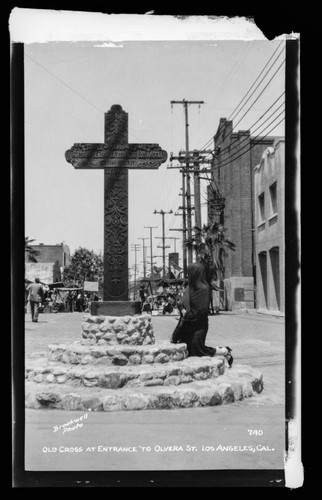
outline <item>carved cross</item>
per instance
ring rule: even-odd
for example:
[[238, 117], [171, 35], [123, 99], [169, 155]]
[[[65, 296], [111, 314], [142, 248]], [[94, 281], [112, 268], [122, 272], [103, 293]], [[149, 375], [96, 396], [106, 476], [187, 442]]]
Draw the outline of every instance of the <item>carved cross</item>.
[[105, 115], [105, 140], [104, 144], [96, 143], [76, 143], [65, 154], [66, 160], [77, 169], [104, 169], [104, 297], [104, 301], [128, 301], [128, 169], [156, 169], [167, 160], [167, 153], [156, 144], [128, 144], [128, 113], [124, 112], [120, 105], [113, 105]]

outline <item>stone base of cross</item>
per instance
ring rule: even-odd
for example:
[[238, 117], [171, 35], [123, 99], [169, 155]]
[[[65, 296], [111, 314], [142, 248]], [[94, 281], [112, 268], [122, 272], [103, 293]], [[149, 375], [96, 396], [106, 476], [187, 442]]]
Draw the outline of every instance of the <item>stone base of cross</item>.
[[131, 315], [140, 313], [140, 301], [129, 301], [128, 292], [128, 169], [156, 169], [167, 160], [167, 152], [161, 149], [158, 144], [128, 144], [128, 115], [120, 105], [113, 105], [105, 115], [105, 142], [101, 144], [85, 143], [77, 143], [65, 153], [66, 160], [77, 169], [104, 169], [104, 288], [103, 301], [92, 302], [91, 315], [103, 315], [116, 316]]
[[132, 301], [129, 300], [125, 301], [97, 301], [91, 302], [91, 315], [96, 316], [104, 315], [105, 316], [125, 316], [137, 314], [141, 314], [141, 301]]

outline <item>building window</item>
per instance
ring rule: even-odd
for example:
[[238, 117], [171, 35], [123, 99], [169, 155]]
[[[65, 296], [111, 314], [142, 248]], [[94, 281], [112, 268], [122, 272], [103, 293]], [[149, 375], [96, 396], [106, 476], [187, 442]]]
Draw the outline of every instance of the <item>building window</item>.
[[258, 196], [259, 214], [259, 224], [265, 222], [265, 194], [263, 193]]
[[271, 216], [277, 214], [277, 183], [275, 182], [270, 186], [269, 190], [270, 194], [270, 206]]

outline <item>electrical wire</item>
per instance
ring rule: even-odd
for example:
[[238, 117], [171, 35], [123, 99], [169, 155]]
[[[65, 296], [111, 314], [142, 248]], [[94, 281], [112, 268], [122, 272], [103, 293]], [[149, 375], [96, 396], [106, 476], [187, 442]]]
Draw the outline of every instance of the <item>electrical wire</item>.
[[105, 113], [104, 112], [89, 100], [77, 91], [63, 80], [53, 73], [48, 69], [32, 57], [26, 53], [25, 52], [25, 56], [31, 60], [49, 74], [56, 79], [70, 90], [97, 110], [101, 113]]
[[237, 126], [248, 113], [250, 110], [258, 100], [266, 89], [270, 83], [274, 78], [278, 72], [285, 62], [285, 60], [284, 58], [282, 62], [279, 66], [264, 88], [254, 101], [251, 106], [243, 115], [234, 126], [234, 128]]
[[[244, 104], [243, 103], [244, 100], [252, 89], [262, 74], [265, 69], [268, 65], [272, 59], [283, 43], [283, 41], [281, 41], [281, 42], [265, 65], [260, 73], [250, 88], [246, 93], [238, 105], [228, 118], [228, 120], [233, 120], [241, 112], [236, 110], [243, 104], [244, 106], [248, 101], [251, 96], [248, 98]], [[277, 60], [284, 51], [284, 46], [283, 49], [278, 55], [275, 60], [265, 74], [262, 79], [252, 93], [252, 96], [255, 91], [256, 91], [258, 87], [262, 82], [270, 70], [274, 65]]]
[[[241, 104], [254, 86], [272, 59], [283, 43], [283, 41], [281, 41], [280, 45], [276, 48], [274, 52], [263, 68], [258, 76], [255, 81], [250, 88], [246, 93], [242, 99], [237, 105], [233, 111], [230, 115], [228, 119], [229, 120], [232, 118], [237, 111]], [[283, 49], [278, 55], [275, 59], [273, 63], [270, 67], [268, 71], [267, 71], [259, 84], [262, 83], [268, 72], [274, 65], [284, 50], [284, 46]], [[212, 136], [199, 151], [203, 151], [202, 150], [207, 148], [210, 143], [211, 145], [212, 139], [213, 141], [213, 136]], [[250, 97], [252, 96], [259, 85], [258, 85], [254, 91], [252, 93]], [[238, 116], [239, 112], [235, 115]], [[274, 74], [272, 78], [276, 75]]]
[[255, 42], [253, 41], [248, 45], [247, 44], [246, 49], [245, 51], [241, 57], [236, 59], [233, 65], [227, 74], [216, 94], [214, 100], [209, 103], [207, 103], [208, 111], [205, 113], [203, 122], [207, 118], [209, 114], [215, 106], [216, 103], [217, 105], [218, 100], [221, 95], [224, 88], [225, 88], [226, 90], [230, 83], [231, 78], [233, 74], [242, 63], [244, 60], [247, 54], [249, 53]]
[[[237, 151], [233, 155], [233, 158], [229, 158], [228, 160], [223, 162], [219, 167], [215, 167], [214, 169], [222, 168], [223, 167], [229, 164], [242, 156], [247, 152], [251, 150], [256, 144], [252, 144], [251, 147], [242, 153], [240, 151], [243, 151], [247, 145], [243, 147]], [[264, 130], [275, 121], [280, 116], [284, 113], [284, 110], [272, 120], [261, 132], [261, 133], [254, 137], [252, 137], [252, 142], [256, 141], [256, 139], [260, 137], [261, 139], [259, 140], [262, 140], [267, 137], [267, 135], [279, 125], [285, 118], [284, 118], [277, 124], [266, 134], [262, 137], [261, 135]], [[240, 153], [238, 156], [234, 156], [235, 155], [237, 154]]]
[[[285, 120], [285, 116], [276, 124], [263, 136], [259, 135], [255, 137], [252, 139], [253, 141], [259, 138], [260, 136], [260, 138], [257, 142], [253, 142], [248, 149], [238, 156], [233, 158], [229, 159], [229, 161], [217, 168], [219, 168], [223, 167], [236, 160], [242, 156], [255, 147], [258, 143], [262, 141], [276, 128]], [[218, 186], [216, 190], [213, 186], [211, 179], [209, 179], [209, 185], [212, 192], [220, 195], [220, 192], [218, 188]], [[283, 111], [268, 125], [261, 131], [261, 133], [283, 113], [285, 111]], [[202, 194], [203, 200], [207, 201], [205, 197]], [[206, 176], [208, 177], [207, 173]], [[214, 182], [216, 182], [215, 179]]]
[[[264, 114], [255, 121], [249, 128], [252, 132], [253, 133], [256, 131], [269, 120], [271, 116], [279, 110], [285, 104], [285, 100], [266, 118], [263, 123], [259, 124], [255, 129], [253, 129], [254, 125], [256, 125], [272, 108], [276, 103], [285, 93], [284, 91], [279, 98], [277, 98], [271, 106], [266, 110]], [[238, 146], [240, 146], [242, 142], [244, 142], [248, 140], [248, 136], [241, 140], [243, 141], [238, 142], [238, 138], [231, 144], [220, 150], [220, 154], [221, 154], [228, 150], [229, 150], [230, 154], [237, 146], [233, 146], [239, 142]]]
[[[33, 61], [33, 62], [39, 66], [50, 75], [79, 97], [89, 104], [102, 114], [103, 114], [104, 116], [105, 112], [97, 106], [79, 92], [77, 91], [71, 86], [47, 68], [37, 61], [35, 59], [25, 52], [24, 55], [26, 57]], [[138, 140], [141, 141], [141, 140], [137, 135], [132, 132], [131, 131], [131, 135]]]

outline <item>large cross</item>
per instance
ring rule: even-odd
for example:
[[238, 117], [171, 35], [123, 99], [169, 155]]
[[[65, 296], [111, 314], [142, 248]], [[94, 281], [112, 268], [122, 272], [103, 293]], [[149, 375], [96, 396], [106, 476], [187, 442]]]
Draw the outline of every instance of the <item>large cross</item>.
[[104, 301], [111, 302], [129, 302], [128, 291], [128, 169], [156, 169], [167, 160], [167, 152], [163, 150], [156, 144], [128, 144], [128, 113], [124, 112], [120, 105], [113, 105], [105, 115], [105, 140], [104, 144], [96, 143], [76, 143], [65, 154], [66, 160], [77, 169], [104, 169], [104, 297]]

